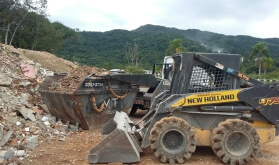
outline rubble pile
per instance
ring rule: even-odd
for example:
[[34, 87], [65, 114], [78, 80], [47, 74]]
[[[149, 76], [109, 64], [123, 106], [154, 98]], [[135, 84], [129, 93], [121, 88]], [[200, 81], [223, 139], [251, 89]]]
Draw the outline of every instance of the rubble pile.
[[53, 72], [47, 69], [41, 67], [41, 65], [32, 61], [24, 59], [17, 49], [0, 43], [0, 164], [5, 164], [11, 162], [19, 162], [28, 156], [28, 152], [33, 149], [47, 139], [55, 139], [64, 141], [67, 135], [73, 131], [77, 131], [79, 130], [78, 126], [74, 126], [67, 123], [63, 123], [58, 119], [50, 115], [48, 109], [45, 104], [43, 104], [42, 100], [37, 90], [45, 77], [53, 74]]
[[94, 76], [102, 76], [108, 74], [108, 72], [104, 69], [100, 69], [95, 67], [91, 67], [83, 66], [84, 67], [80, 67], [76, 68], [64, 77], [58, 80], [60, 81], [51, 83], [48, 89], [50, 91], [62, 91], [71, 92], [76, 89], [76, 88], [81, 81], [86, 77], [91, 75]]

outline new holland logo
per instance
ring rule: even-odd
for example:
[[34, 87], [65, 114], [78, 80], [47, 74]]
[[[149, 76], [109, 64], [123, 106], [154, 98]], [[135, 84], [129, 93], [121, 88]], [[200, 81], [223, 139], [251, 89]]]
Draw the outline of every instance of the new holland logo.
[[279, 97], [272, 97], [270, 98], [263, 98], [259, 100], [259, 104], [262, 104], [266, 106], [267, 105], [279, 104]]

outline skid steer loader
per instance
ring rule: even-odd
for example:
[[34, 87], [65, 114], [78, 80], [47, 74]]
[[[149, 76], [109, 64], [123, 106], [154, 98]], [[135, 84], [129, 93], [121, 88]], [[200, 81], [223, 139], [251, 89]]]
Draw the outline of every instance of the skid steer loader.
[[89, 163], [103, 163], [116, 162], [131, 163], [140, 161], [140, 153], [145, 148], [150, 146], [156, 156], [164, 163], [183, 163], [188, 160], [195, 151], [197, 146], [210, 146], [216, 155], [223, 163], [236, 164], [244, 164], [250, 162], [260, 149], [260, 145], [273, 140], [278, 133], [279, 119], [279, 84], [264, 84], [250, 77], [239, 72], [241, 56], [234, 54], [187, 53], [183, 53], [174, 55], [173, 74], [170, 89], [158, 94], [152, 102], [149, 112], [139, 121], [136, 123], [130, 120], [124, 112], [116, 113], [115, 118], [103, 126], [103, 134], [106, 134], [105, 138], [91, 149], [88, 158]]

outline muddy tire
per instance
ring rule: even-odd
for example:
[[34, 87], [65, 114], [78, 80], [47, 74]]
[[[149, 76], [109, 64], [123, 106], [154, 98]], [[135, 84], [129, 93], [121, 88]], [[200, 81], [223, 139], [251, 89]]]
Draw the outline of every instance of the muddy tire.
[[151, 148], [153, 151], [155, 156], [159, 158], [161, 162], [166, 163], [170, 163], [172, 164], [176, 162], [179, 163], [183, 163], [191, 157], [192, 153], [194, 153], [196, 148], [196, 142], [195, 133], [191, 127], [187, 122], [180, 118], [171, 116], [173, 117], [166, 117], [155, 123], [155, 124], [151, 130], [149, 139]]
[[246, 122], [238, 119], [229, 119], [219, 123], [217, 127], [213, 129], [211, 140], [211, 146], [213, 150], [216, 155], [223, 163], [227, 163], [232, 165], [237, 164], [241, 165], [244, 164], [249, 163], [252, 159], [257, 153], [260, 148], [260, 141], [259, 143], [260, 138], [256, 131], [256, 129]]

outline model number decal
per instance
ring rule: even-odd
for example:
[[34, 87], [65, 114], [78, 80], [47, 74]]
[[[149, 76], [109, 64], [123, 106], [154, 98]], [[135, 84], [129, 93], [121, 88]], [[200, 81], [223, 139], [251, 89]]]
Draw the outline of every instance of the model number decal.
[[103, 83], [95, 82], [85, 82], [85, 87], [102, 87], [105, 85]]
[[270, 98], [263, 98], [259, 100], [259, 104], [262, 104], [266, 106], [267, 105], [279, 104], [279, 97], [272, 97]]

